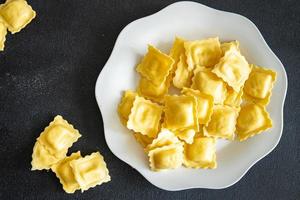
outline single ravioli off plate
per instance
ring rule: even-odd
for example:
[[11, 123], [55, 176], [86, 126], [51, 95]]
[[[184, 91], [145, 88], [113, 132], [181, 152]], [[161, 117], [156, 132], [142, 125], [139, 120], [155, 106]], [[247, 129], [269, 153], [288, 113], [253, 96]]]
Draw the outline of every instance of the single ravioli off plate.
[[[112, 54], [100, 73], [95, 87], [96, 98], [103, 117], [105, 138], [110, 150], [119, 158], [137, 170], [150, 182], [159, 188], [172, 191], [193, 188], [202, 188], [219, 189], [228, 187], [239, 181], [251, 167], [275, 148], [281, 137], [283, 126], [283, 107], [287, 89], [287, 78], [285, 70], [281, 62], [271, 50], [254, 24], [243, 16], [213, 9], [198, 3], [190, 2], [179, 2], [170, 5], [157, 13], [137, 20], [126, 26], [121, 32], [115, 44]], [[254, 137], [244, 142], [218, 140], [217, 147], [217, 157], [218, 167], [213, 170], [199, 170], [184, 168], [158, 173], [150, 170], [147, 157], [142, 148], [135, 140], [133, 134], [120, 123], [117, 112], [117, 107], [123, 91], [129, 89], [135, 89], [138, 83], [139, 75], [135, 72], [135, 68], [147, 50], [147, 44], [152, 44], [165, 52], [169, 50], [176, 35], [191, 40], [213, 37], [218, 36], [221, 41], [238, 40], [241, 44], [240, 49], [249, 62], [275, 70], [277, 74], [277, 80], [274, 87], [271, 101], [267, 108], [273, 121], [273, 127], [263, 134]]]

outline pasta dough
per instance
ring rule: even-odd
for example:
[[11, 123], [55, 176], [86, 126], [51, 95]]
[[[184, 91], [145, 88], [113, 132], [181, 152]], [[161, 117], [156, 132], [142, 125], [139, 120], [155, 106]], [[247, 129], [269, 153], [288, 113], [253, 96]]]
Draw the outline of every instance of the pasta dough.
[[248, 79], [245, 83], [244, 90], [244, 99], [249, 100], [262, 105], [266, 105], [269, 103], [273, 86], [276, 79], [276, 72], [275, 72], [271, 70], [253, 65], [252, 70]]
[[154, 85], [159, 86], [165, 82], [173, 66], [174, 62], [174, 60], [169, 56], [163, 53], [154, 47], [150, 45], [148, 47], [148, 52], [137, 67], [136, 70], [145, 78], [152, 82]]
[[234, 134], [236, 127], [235, 128], [236, 122], [236, 120], [240, 109], [224, 105], [216, 105], [214, 108], [212, 116], [210, 121], [203, 129], [204, 136], [218, 138], [222, 138], [232, 140], [234, 139]]
[[131, 110], [131, 114], [129, 115], [129, 119], [127, 123], [127, 128], [134, 131], [134, 132], [138, 132], [149, 137], [153, 138], [157, 135], [159, 128], [162, 111], [162, 107], [150, 101], [145, 99], [142, 97], [136, 96]]
[[148, 145], [152, 143], [153, 139], [154, 138], [151, 138], [146, 135], [144, 135], [140, 133], [134, 133], [134, 136], [137, 141], [137, 142], [141, 144], [143, 148], [147, 147]]
[[227, 87], [227, 93], [226, 98], [224, 102], [224, 104], [230, 106], [235, 107], [239, 107], [242, 102], [243, 90], [243, 88], [242, 90], [241, 88], [239, 92], [234, 91], [231, 87]]
[[204, 168], [204, 169], [208, 168], [213, 169], [217, 167], [216, 156], [216, 139], [208, 137], [199, 137], [199, 136], [194, 138], [194, 142], [191, 144], [185, 144], [184, 147], [184, 159], [183, 163], [186, 167], [193, 168]]
[[125, 91], [121, 101], [118, 107], [118, 111], [119, 117], [122, 123], [125, 125], [127, 124], [128, 118], [131, 112], [131, 109], [136, 96], [138, 94], [132, 91], [128, 90], [126, 91]]
[[7, 0], [5, 4], [1, 5], [0, 10], [0, 14], [8, 29], [12, 34], [19, 32], [22, 29], [34, 19], [36, 15], [35, 11], [27, 3], [25, 0]]
[[216, 104], [223, 104], [224, 101], [226, 97], [226, 86], [224, 82], [218, 77], [215, 74], [211, 72], [211, 70], [200, 66], [196, 66], [198, 67], [194, 70], [194, 73], [193, 82], [191, 87], [196, 90], [198, 90], [203, 93], [206, 94], [213, 96], [215, 105]]
[[268, 113], [264, 107], [260, 105], [251, 103], [249, 103], [243, 106], [242, 105], [237, 121], [237, 126], [236, 124], [237, 130], [237, 135], [239, 140], [242, 141], [247, 139], [248, 138], [258, 134], [272, 127], [272, 121], [270, 118]]
[[70, 161], [70, 166], [72, 169], [75, 179], [79, 185], [81, 189], [82, 192], [89, 189], [89, 188], [94, 187], [97, 185], [101, 185], [103, 183], [111, 181], [107, 167], [102, 155], [98, 152], [97, 152], [84, 157], [85, 158], [79, 158], [75, 160]]
[[180, 142], [176, 136], [175, 136], [173, 132], [172, 132], [167, 129], [162, 128], [156, 139], [153, 140], [152, 143], [147, 146], [145, 150], [148, 152], [153, 149], [165, 146], [178, 143]]
[[3, 51], [5, 46], [6, 37], [7, 33], [7, 29], [4, 23], [2, 22], [0, 22], [0, 51]]

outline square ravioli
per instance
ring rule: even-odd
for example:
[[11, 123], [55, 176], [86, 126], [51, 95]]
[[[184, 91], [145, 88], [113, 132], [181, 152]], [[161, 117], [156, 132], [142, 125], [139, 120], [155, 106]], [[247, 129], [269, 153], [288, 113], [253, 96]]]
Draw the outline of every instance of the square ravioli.
[[252, 65], [252, 70], [247, 81], [245, 82], [244, 89], [244, 98], [253, 102], [256, 103], [263, 105], [267, 105], [270, 101], [272, 90], [274, 83], [276, 80], [276, 72], [273, 71], [265, 68]]
[[221, 78], [217, 77], [214, 73], [212, 73], [210, 69], [204, 68], [206, 67], [197, 66], [197, 67], [194, 71], [194, 76], [192, 80], [192, 88], [201, 92], [212, 96], [214, 100], [214, 104], [223, 104], [224, 101], [226, 97], [226, 85]]
[[173, 131], [178, 130], [195, 129], [193, 130], [198, 131], [198, 127], [197, 108], [197, 103], [195, 97], [191, 96], [187, 96], [183, 95], [179, 96], [175, 95], [171, 96], [172, 95], [168, 95], [166, 96], [165, 97], [165, 104], [164, 113], [165, 113], [163, 126], [168, 129]]
[[175, 39], [172, 47], [170, 51], [169, 56], [173, 58], [174, 62], [174, 66], [176, 66], [179, 61], [181, 56], [185, 54], [184, 44], [185, 40], [179, 37], [175, 37]]
[[234, 48], [239, 51], [239, 42], [237, 41], [230, 41], [232, 42], [227, 42], [221, 43], [221, 48], [223, 56], [227, 50], [228, 51], [230, 48]]
[[249, 75], [251, 71], [251, 67], [246, 60], [244, 56], [242, 56], [238, 49], [234, 48], [229, 48], [225, 53], [223, 57], [220, 60], [214, 67], [212, 71], [214, 73], [219, 77], [223, 79], [225, 82], [237, 92], [239, 92], [240, 88], [243, 86]]
[[191, 144], [185, 144], [184, 147], [184, 159], [183, 163], [186, 167], [191, 168], [202, 168], [206, 169], [208, 168], [213, 169], [217, 167], [216, 156], [216, 139], [208, 137], [200, 137], [198, 136], [194, 138], [194, 142]]
[[127, 128], [134, 131], [134, 132], [138, 132], [142, 134], [152, 138], [156, 137], [157, 134], [159, 129], [162, 112], [162, 107], [157, 104], [145, 99], [142, 97], [136, 96], [129, 117], [127, 124]]
[[0, 22], [0, 51], [3, 51], [4, 49], [6, 38], [7, 32], [7, 28], [3, 22]]
[[178, 138], [174, 135], [174, 133], [167, 129], [162, 128], [160, 132], [157, 137], [157, 138], [154, 139], [151, 144], [148, 145], [145, 149], [146, 152], [150, 152], [149, 151], [154, 149], [157, 148], [170, 145], [173, 144], [179, 143], [180, 142]]
[[5, 4], [1, 5], [0, 10], [0, 14], [2, 17], [7, 26], [9, 31], [13, 34], [18, 32], [28, 24], [35, 18], [36, 14], [35, 12], [30, 5], [29, 6], [25, 0], [7, 0]]
[[70, 162], [79, 158], [81, 158], [81, 156], [80, 152], [75, 152], [77, 153], [72, 153], [70, 156], [66, 157], [58, 163], [52, 166], [51, 169], [56, 175], [62, 185], [65, 192], [69, 193], [73, 193], [77, 190], [81, 188], [76, 180], [71, 167], [70, 164]]
[[128, 90], [124, 92], [123, 96], [119, 105], [118, 106], [118, 111], [119, 117], [121, 122], [126, 126], [128, 120], [129, 114], [130, 116], [132, 106], [136, 96], [138, 94], [130, 90]]
[[36, 141], [35, 145], [34, 145], [32, 157], [32, 163], [31, 161], [32, 169], [30, 170], [41, 170], [46, 169], [46, 170], [50, 169], [52, 165], [58, 162], [61, 158], [58, 158], [48, 152], [44, 146], [37, 141]]
[[137, 89], [139, 95], [162, 104], [163, 100], [164, 102], [164, 97], [168, 92], [170, 84], [171, 78], [172, 77], [167, 77], [167, 78], [165, 81], [165, 82], [158, 86], [152, 83], [152, 82], [145, 78], [141, 78]]
[[74, 175], [77, 182], [80, 186], [82, 192], [89, 189], [89, 188], [94, 187], [97, 185], [101, 185], [103, 183], [111, 181], [107, 167], [102, 155], [98, 152], [96, 152], [82, 158], [79, 158], [75, 160], [70, 161], [70, 165], [72, 169]]
[[150, 165], [151, 170], [156, 171], [158, 171], [170, 169], [174, 169], [178, 168], [182, 165], [183, 161], [183, 143], [178, 143], [153, 149], [148, 153]]
[[144, 57], [141, 62], [137, 67], [136, 70], [145, 78], [152, 82], [154, 85], [159, 86], [165, 82], [173, 66], [174, 62], [174, 60], [169, 56], [163, 53], [154, 47], [150, 45], [148, 45], [148, 51], [146, 55]]
[[224, 104], [230, 106], [235, 107], [239, 107], [241, 104], [242, 103], [243, 89], [241, 88], [239, 92], [237, 92], [230, 87], [228, 85], [227, 89], [227, 93], [226, 98], [224, 102]]
[[210, 38], [202, 40], [200, 40], [185, 42], [184, 45], [186, 51], [187, 63], [189, 67], [189, 70], [193, 70], [196, 65], [199, 65], [207, 67], [212, 67], [219, 62], [222, 53], [220, 45], [219, 38], [217, 37], [215, 38]]
[[193, 129], [185, 129], [183, 130], [176, 130], [175, 133], [177, 137], [186, 143], [191, 144], [193, 142], [195, 134], [196, 134], [196, 131]]
[[195, 97], [197, 102], [197, 109], [198, 123], [201, 124], [207, 124], [210, 120], [211, 116], [213, 112], [213, 108], [214, 102], [213, 97], [210, 95], [205, 94], [200, 92], [200, 91], [189, 88], [183, 88], [181, 92], [182, 93], [186, 95], [191, 95]]
[[54, 119], [45, 129], [40, 135], [41, 136], [37, 139], [47, 150], [52, 155], [53, 155], [58, 158], [63, 158], [65, 157], [69, 147], [81, 137], [80, 133], [70, 124], [59, 115], [54, 118]]
[[215, 105], [214, 108], [213, 113], [209, 122], [203, 129], [204, 136], [210, 137], [227, 139], [232, 140], [234, 139], [234, 135], [236, 127], [236, 120], [238, 116], [239, 110], [238, 108], [228, 106], [224, 105]]
[[258, 104], [250, 103], [247, 104], [242, 106], [238, 117], [237, 120], [236, 130], [238, 138], [241, 141], [245, 140], [248, 138], [258, 134], [272, 127], [272, 121], [270, 118], [268, 113], [264, 107]]
[[186, 62], [186, 58], [184, 54], [182, 55], [181, 55], [178, 63], [176, 68], [173, 80], [173, 85], [177, 88], [189, 87], [191, 84], [191, 80], [193, 73], [193, 72], [188, 69], [188, 66]]

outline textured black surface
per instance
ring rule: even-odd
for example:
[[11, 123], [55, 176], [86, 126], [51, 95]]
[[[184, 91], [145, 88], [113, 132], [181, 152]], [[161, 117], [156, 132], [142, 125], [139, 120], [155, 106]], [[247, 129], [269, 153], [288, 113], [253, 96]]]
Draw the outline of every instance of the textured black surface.
[[[300, 89], [299, 85], [300, 69], [300, 42], [299, 38], [300, 26], [300, 6], [297, 0], [277, 1], [240, 1], [236, 0], [224, 1], [200, 1], [204, 4], [219, 9], [238, 13], [247, 17], [257, 25], [269, 45], [285, 66], [289, 80], [289, 85], [284, 114], [285, 122], [282, 139], [276, 149], [253, 167], [249, 171], [237, 184], [226, 189], [220, 190], [195, 189], [178, 192], [169, 192], [158, 189], [145, 180], [139, 173], [115, 157], [108, 148], [104, 140], [102, 119], [94, 97], [94, 85], [97, 77], [110, 54], [117, 36], [123, 27], [133, 20], [146, 16], [162, 9], [174, 1], [141, 1], [59, 0], [37, 0], [29, 2], [37, 12], [38, 16], [28, 27], [15, 35], [8, 35], [5, 51], [0, 54], [0, 199], [137, 199], [273, 199], [300, 199], [300, 143], [299, 139]], [[71, 148], [71, 151], [80, 150], [85, 154], [98, 150], [104, 155], [108, 165], [112, 179], [109, 183], [92, 189], [82, 194], [78, 191], [73, 195], [65, 194], [54, 174], [43, 171], [30, 171], [31, 154], [35, 139], [49, 122], [57, 114], [61, 114], [78, 128], [84, 136]]]

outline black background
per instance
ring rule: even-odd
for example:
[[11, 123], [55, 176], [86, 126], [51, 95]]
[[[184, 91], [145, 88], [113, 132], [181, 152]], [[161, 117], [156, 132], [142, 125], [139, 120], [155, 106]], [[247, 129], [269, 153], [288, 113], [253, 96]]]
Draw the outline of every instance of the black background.
[[[8, 34], [5, 51], [0, 54], [0, 199], [146, 199], [300, 199], [299, 129], [300, 99], [299, 85], [300, 71], [299, 37], [300, 27], [300, 10], [299, 1], [294, 0], [280, 1], [240, 1], [236, 0], [222, 1], [200, 1], [204, 4], [219, 9], [238, 13], [247, 17], [257, 25], [270, 47], [281, 60], [285, 67], [288, 74], [289, 84], [284, 113], [284, 127], [282, 139], [276, 149], [250, 169], [248, 173], [235, 185], [223, 190], [194, 189], [177, 192], [168, 192], [157, 188], [149, 183], [136, 171], [115, 157], [108, 148], [104, 140], [102, 119], [94, 95], [94, 88], [97, 77], [110, 54], [117, 37], [122, 28], [132, 21], [158, 11], [174, 1], [148, 0], [132, 1], [68, 0], [33, 0], [29, 2], [37, 13], [37, 18], [21, 32], [14, 35]], [[69, 151], [82, 150], [83, 156], [97, 150], [103, 154], [110, 170], [112, 181], [82, 193], [78, 192], [72, 195], [66, 194], [53, 173], [44, 171], [30, 171], [31, 154], [35, 140], [43, 129], [57, 114], [61, 114], [78, 128], [83, 136]]]

